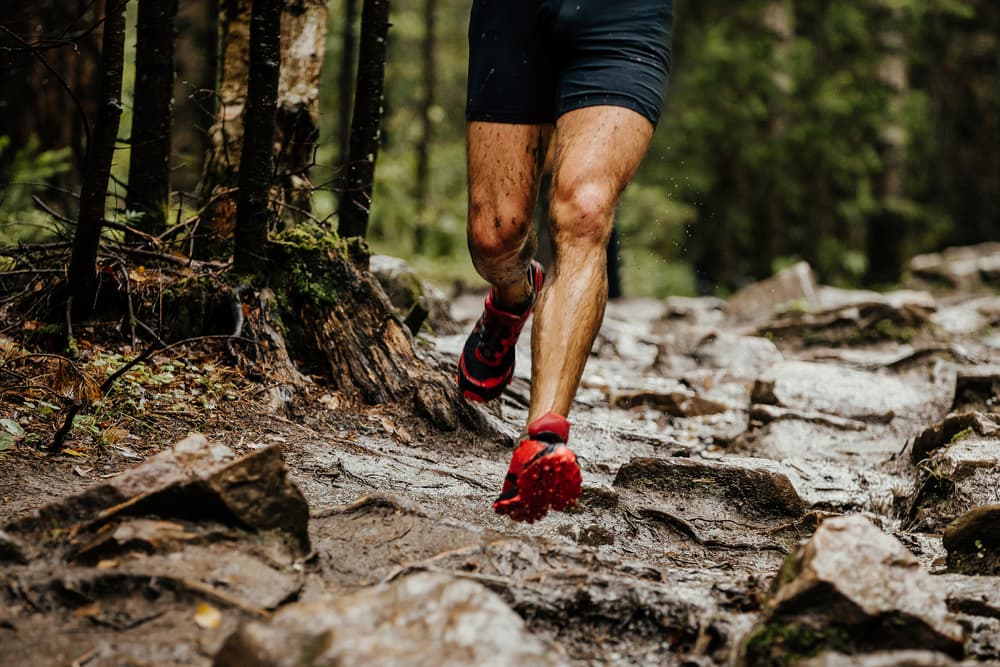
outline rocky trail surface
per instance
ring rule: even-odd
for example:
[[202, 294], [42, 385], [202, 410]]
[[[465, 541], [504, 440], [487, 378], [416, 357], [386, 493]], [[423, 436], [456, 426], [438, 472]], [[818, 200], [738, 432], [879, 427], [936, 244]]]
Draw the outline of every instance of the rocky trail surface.
[[[992, 296], [1000, 250], [987, 246], [914, 259], [914, 288], [885, 294], [819, 286], [803, 264], [747, 288], [729, 299], [626, 300], [610, 304], [571, 417], [571, 442], [584, 470], [584, 494], [579, 506], [533, 525], [514, 524], [490, 511], [526, 411], [529, 346], [521, 341], [517, 377], [499, 405], [482, 410], [480, 432], [442, 433], [403, 409], [346, 410], [335, 395], [325, 395], [295, 418], [268, 415], [263, 403], [238, 423], [201, 435], [166, 434], [175, 444], [105, 479], [36, 485], [6, 486], [0, 533], [0, 664], [13, 666], [86, 665], [271, 665], [905, 665], [1000, 664], [1000, 334], [1000, 297]], [[481, 295], [438, 304], [437, 334], [423, 337], [421, 353], [451, 367], [481, 304]]]

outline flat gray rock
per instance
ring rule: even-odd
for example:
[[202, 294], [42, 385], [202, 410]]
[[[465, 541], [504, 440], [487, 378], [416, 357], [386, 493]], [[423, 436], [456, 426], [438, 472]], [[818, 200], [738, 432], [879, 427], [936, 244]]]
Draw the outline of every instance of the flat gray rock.
[[947, 655], [941, 653], [929, 651], [902, 650], [904, 651], [887, 651], [853, 656], [830, 652], [817, 657], [799, 663], [799, 667], [952, 667], [958, 664]]
[[701, 460], [686, 458], [635, 458], [619, 470], [614, 483], [633, 512], [647, 521], [662, 526], [663, 530], [698, 545], [731, 549], [758, 550], [771, 549], [783, 552], [801, 537], [800, 530], [806, 530], [803, 520], [807, 507], [780, 465], [763, 459], [728, 458], [724, 461]]
[[365, 589], [343, 597], [286, 606], [269, 620], [249, 623], [230, 636], [213, 660], [214, 667], [319, 667], [323, 666], [418, 667], [433, 665], [445, 667], [526, 665], [532, 667], [551, 667], [568, 664], [564, 654], [557, 647], [529, 633], [523, 621], [499, 597], [480, 584], [443, 575], [417, 573], [388, 584]]
[[886, 423], [893, 421], [897, 416], [926, 411], [933, 406], [936, 398], [934, 392], [893, 377], [832, 365], [798, 361], [784, 361], [776, 364], [756, 382], [753, 395], [754, 402], [814, 412], [821, 412], [849, 419]]

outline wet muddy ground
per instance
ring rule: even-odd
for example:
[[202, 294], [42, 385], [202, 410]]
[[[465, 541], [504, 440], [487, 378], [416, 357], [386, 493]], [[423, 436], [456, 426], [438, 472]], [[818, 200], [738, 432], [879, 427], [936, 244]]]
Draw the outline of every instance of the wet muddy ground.
[[[571, 443], [584, 469], [584, 495], [578, 507], [531, 525], [513, 523], [490, 511], [526, 413], [530, 348], [522, 340], [516, 379], [500, 403], [483, 410], [489, 429], [443, 433], [401, 407], [347, 410], [335, 394], [318, 391], [292, 415], [269, 413], [264, 400], [239, 402], [192, 425], [208, 438], [178, 453], [157, 454], [193, 427], [179, 418], [126, 457], [110, 446], [81, 476], [75, 456], [32, 455], [22, 443], [0, 461], [0, 654], [4, 665], [452, 664], [607, 664], [670, 665], [787, 664], [830, 651], [868, 655], [843, 663], [830, 656], [812, 664], [939, 664], [1000, 661], [1000, 536], [996, 530], [1000, 492], [1000, 420], [993, 417], [1000, 391], [1000, 299], [986, 290], [902, 291], [886, 295], [817, 286], [799, 269], [724, 302], [714, 299], [624, 300], [610, 304], [571, 416]], [[420, 336], [422, 354], [453, 367], [465, 334]], [[451, 316], [464, 331], [480, 313], [482, 295], [465, 295], [451, 301]], [[497, 646], [477, 655], [459, 635], [493, 636]], [[844, 514], [864, 517], [864, 524], [835, 523]], [[443, 644], [432, 641], [445, 626], [456, 630]]]

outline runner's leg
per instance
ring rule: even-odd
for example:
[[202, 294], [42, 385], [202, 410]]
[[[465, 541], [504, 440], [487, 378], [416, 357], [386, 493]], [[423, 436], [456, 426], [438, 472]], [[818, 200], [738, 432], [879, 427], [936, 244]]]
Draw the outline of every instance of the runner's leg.
[[529, 300], [531, 293], [527, 268], [534, 254], [536, 242], [531, 222], [545, 150], [552, 131], [551, 125], [533, 125], [472, 121], [467, 127], [469, 192], [467, 232], [469, 247], [473, 263], [479, 274], [495, 288], [496, 305], [506, 310], [515, 311]]
[[632, 177], [647, 147], [654, 128], [647, 118], [632, 110], [616, 106], [594, 106], [570, 111], [559, 118], [555, 135], [555, 161], [550, 209], [554, 261], [535, 311], [532, 335], [532, 389], [528, 423], [551, 411], [564, 416], [568, 414], [594, 340], [602, 322], [607, 298], [606, 250], [613, 223], [615, 207], [621, 193]]

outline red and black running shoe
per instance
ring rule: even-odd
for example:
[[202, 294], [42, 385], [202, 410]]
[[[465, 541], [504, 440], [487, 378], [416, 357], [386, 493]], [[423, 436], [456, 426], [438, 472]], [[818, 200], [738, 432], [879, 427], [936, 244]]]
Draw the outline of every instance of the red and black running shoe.
[[582, 477], [575, 455], [566, 445], [570, 424], [566, 418], [552, 411], [528, 425], [528, 438], [523, 439], [515, 451], [500, 495], [493, 505], [495, 511], [514, 520], [532, 523], [544, 517], [549, 510], [562, 511], [573, 505], [581, 494]]
[[543, 281], [542, 266], [537, 262], [532, 260], [529, 270], [529, 277], [532, 287], [532, 297], [524, 312], [518, 314], [505, 312], [494, 304], [494, 293], [492, 288], [486, 299], [484, 311], [466, 342], [458, 364], [458, 386], [467, 400], [485, 402], [499, 397], [512, 379], [515, 363], [515, 346], [522, 329], [532, 311]]

